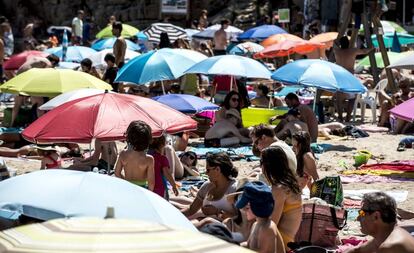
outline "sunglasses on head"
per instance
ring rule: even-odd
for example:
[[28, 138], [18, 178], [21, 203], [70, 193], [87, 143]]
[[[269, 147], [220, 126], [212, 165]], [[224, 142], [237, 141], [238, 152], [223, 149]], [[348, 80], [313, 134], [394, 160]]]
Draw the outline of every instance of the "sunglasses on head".
[[234, 102], [239, 102], [239, 98], [232, 98], [230, 99]]

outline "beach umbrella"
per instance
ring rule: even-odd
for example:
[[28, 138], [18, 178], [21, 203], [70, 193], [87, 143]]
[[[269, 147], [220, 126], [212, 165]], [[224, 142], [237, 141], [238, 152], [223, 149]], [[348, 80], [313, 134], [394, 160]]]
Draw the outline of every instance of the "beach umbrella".
[[[91, 48], [97, 51], [100, 51], [106, 49], [113, 49], [113, 47], [115, 43], [117, 38], [115, 37], [110, 37], [112, 38], [107, 38], [101, 39], [92, 44]], [[139, 51], [140, 49], [140, 47], [138, 45], [127, 39], [125, 39], [126, 45], [127, 45], [127, 49], [134, 51]]]
[[194, 29], [185, 29], [187, 36], [189, 39], [190, 40], [192, 40], [192, 36], [195, 34], [200, 32], [200, 30]]
[[72, 62], [61, 62], [61, 60], [58, 64], [57, 69], [68, 69], [75, 70], [79, 68], [80, 67], [80, 63]]
[[32, 172], [0, 182], [1, 193], [0, 198], [0, 209], [13, 212], [42, 220], [47, 220], [59, 218], [80, 217], [104, 217], [108, 207], [113, 207], [117, 218], [140, 219], [191, 230], [195, 230], [193, 226], [181, 212], [161, 197], [148, 190], [130, 183], [125, 180], [97, 173], [58, 169]]
[[24, 51], [21, 53], [13, 55], [8, 60], [4, 62], [3, 67], [6, 70], [16, 70], [20, 68], [26, 61], [32, 57], [41, 57], [45, 58], [50, 54], [45, 52], [32, 50], [27, 50], [29, 51]]
[[109, 84], [89, 74], [80, 71], [76, 71], [68, 69], [62, 69], [46, 68], [42, 69], [38, 68], [34, 68], [16, 76], [0, 86], [2, 92], [32, 96], [54, 97], [65, 92], [82, 88], [91, 88], [111, 90], [113, 88]]
[[168, 94], [166, 95], [159, 96], [152, 98], [155, 100], [172, 108], [183, 113], [194, 114], [199, 113], [203, 111], [212, 111], [219, 110], [220, 107], [202, 98], [191, 95], [183, 94]]
[[[328, 45], [333, 42], [333, 41], [337, 39], [338, 35], [338, 33], [336, 32], [325, 32], [327, 33], [322, 33], [315, 36], [308, 40], [312, 42], [321, 43], [328, 44]], [[330, 46], [332, 46], [331, 44]]]
[[[63, 104], [50, 111], [31, 124], [22, 132], [22, 136], [27, 140], [33, 142], [66, 142], [89, 143], [94, 139], [98, 139], [104, 141], [124, 140], [127, 127], [133, 120], [141, 120], [147, 123], [151, 127], [153, 136], [157, 137], [165, 133], [173, 134], [179, 132], [195, 130], [197, 127], [197, 122], [185, 115], [169, 107], [151, 99], [127, 94], [111, 93], [106, 93], [77, 99]], [[80, 119], [78, 120], [67, 120], [69, 119]]]
[[[105, 56], [109, 53], [113, 53], [112, 47], [111, 49], [105, 49], [92, 54], [88, 57], [92, 62], [94, 67], [103, 68], [105, 68], [107, 65], [105, 61], [104, 60]], [[126, 49], [125, 56], [125, 62], [127, 62], [136, 57], [140, 55], [140, 53], [134, 51], [129, 49]]]
[[29, 57], [24, 64], [22, 64], [16, 72], [16, 75], [18, 75], [33, 68], [50, 68], [52, 67], [52, 63], [46, 58], [44, 57], [34, 56]]
[[42, 105], [37, 109], [41, 110], [51, 110], [67, 102], [72, 101], [77, 99], [104, 93], [107, 92], [106, 90], [89, 88], [91, 89], [79, 89], [66, 92], [57, 96], [50, 100], [46, 103]]
[[262, 26], [254, 27], [240, 34], [237, 38], [239, 40], [252, 40], [250, 39], [259, 40], [263, 40], [273, 35], [278, 34], [286, 34], [287, 32], [282, 28], [278, 26], [274, 25], [260, 25]]
[[173, 80], [178, 78], [183, 75], [185, 70], [186, 70], [195, 64], [207, 58], [206, 56], [198, 52], [192, 50], [163, 48], [163, 49], [151, 51], [137, 57], [125, 64], [119, 72], [115, 81], [130, 82], [138, 84], [143, 84], [149, 82], [168, 80]]
[[169, 23], [153, 23], [142, 32], [148, 37], [148, 41], [156, 43], [160, 43], [160, 36], [163, 32], [167, 33], [171, 43], [180, 38], [183, 39], [187, 39], [187, 35], [186, 31], [182, 28], [171, 24]]
[[72, 28], [67, 26], [51, 26], [47, 28], [47, 33], [52, 34], [53, 34], [57, 31], [67, 31], [71, 33], [72, 32]]
[[112, 219], [86, 218], [74, 218], [70, 219], [59, 219], [42, 223], [37, 223], [10, 229], [0, 232], [0, 247], [4, 253], [11, 252], [19, 252], [23, 253], [36, 252], [48, 253], [53, 252], [72, 252], [70, 253], [102, 252], [133, 253], [131, 252], [154, 253], [179, 252], [209, 252], [213, 253], [234, 252], [252, 252], [249, 249], [232, 244], [213, 236], [196, 231], [191, 231], [161, 224], [142, 220]]
[[[202, 39], [213, 39], [214, 37], [215, 32], [221, 28], [221, 25], [219, 24], [215, 24], [217, 25], [210, 26], [208, 27], [204, 30], [200, 32], [195, 34], [192, 36], [193, 38]], [[238, 34], [243, 33], [243, 30], [240, 29], [236, 27], [232, 26], [229, 25], [225, 31], [228, 39], [235, 37], [237, 37]]]
[[61, 61], [66, 61], [67, 48], [68, 48], [69, 43], [66, 29], [65, 28], [62, 38], [62, 56]]
[[255, 54], [254, 58], [258, 59], [263, 58], [268, 58], [281, 57], [288, 56], [295, 53], [302, 54], [306, 54], [311, 52], [319, 48], [323, 48], [325, 44], [301, 40], [303, 41], [298, 41], [284, 40], [279, 43], [266, 47], [261, 51]]
[[414, 122], [414, 98], [412, 98], [396, 106], [389, 111], [392, 114], [396, 117], [409, 122]]
[[397, 33], [395, 32], [393, 37], [391, 51], [394, 52], [399, 52], [397, 53], [401, 52], [401, 45], [398, 38]]
[[136, 36], [138, 40], [143, 40], [141, 41], [145, 40], [148, 40], [148, 37], [142, 32], [144, 31], [142, 31], [138, 32], [135, 36]]
[[[67, 49], [66, 54], [65, 61], [72, 62], [80, 62], [84, 59], [88, 57], [92, 54], [96, 52], [94, 49], [88, 47], [80, 46], [68, 46]], [[56, 55], [60, 58], [62, 58], [64, 50], [62, 46], [58, 47], [50, 48], [44, 51], [48, 53]]]
[[279, 34], [273, 35], [261, 42], [261, 45], [265, 47], [271, 46], [272, 45], [277, 44], [281, 42], [286, 40], [295, 41], [303, 41], [303, 39], [295, 35], [284, 33], [286, 34]]
[[216, 56], [208, 58], [196, 64], [184, 72], [187, 74], [192, 73], [199, 73], [209, 75], [227, 75], [244, 77], [249, 78], [257, 78], [270, 79], [271, 72], [261, 63], [253, 59], [246, 57], [234, 55], [223, 55], [221, 56]]
[[[410, 53], [405, 52], [403, 53], [387, 52], [389, 60], [391, 65], [400, 59], [401, 59], [410, 54]], [[384, 65], [381, 52], [377, 52], [376, 54], [375, 52], [375, 57], [378, 69], [379, 68], [384, 68]], [[357, 67], [370, 67], [370, 61], [369, 56], [366, 56], [358, 62]]]
[[230, 49], [229, 54], [244, 55], [252, 55], [255, 53], [262, 51], [264, 48], [264, 47], [256, 43], [252, 42], [246, 42], [238, 44]]
[[[384, 44], [386, 48], [391, 48], [395, 37], [398, 39], [400, 45], [414, 44], [414, 36], [410, 34], [397, 33], [394, 37], [394, 33], [387, 33], [383, 35]], [[378, 41], [376, 35], [373, 35], [371, 36], [373, 45], [378, 48], [379, 46]]]
[[401, 54], [404, 54], [404, 57], [400, 59], [395, 61], [395, 62], [390, 64], [388, 67], [389, 68], [409, 69], [414, 69], [414, 51], [408, 51]]
[[303, 60], [297, 60], [291, 63], [286, 64], [275, 71], [272, 75], [272, 79], [288, 84], [299, 85], [303, 85], [306, 87], [312, 87], [333, 92], [340, 91], [350, 93], [362, 93], [367, 91], [366, 87], [353, 75], [349, 71], [338, 65], [327, 61], [312, 59], [305, 59]]
[[[393, 34], [394, 32], [407, 34], [408, 32], [402, 27], [398, 24], [392, 21], [381, 20], [380, 22], [382, 27], [383, 33], [384, 34], [388, 34], [386, 33]], [[363, 33], [364, 31], [364, 26], [361, 26], [359, 33]]]
[[[139, 31], [138, 29], [130, 25], [126, 24], [122, 24], [122, 29], [121, 36], [124, 37], [128, 38], [136, 35]], [[101, 30], [96, 36], [97, 39], [109, 38], [113, 37], [112, 31], [112, 27], [113, 26], [109, 25], [108, 26]]]

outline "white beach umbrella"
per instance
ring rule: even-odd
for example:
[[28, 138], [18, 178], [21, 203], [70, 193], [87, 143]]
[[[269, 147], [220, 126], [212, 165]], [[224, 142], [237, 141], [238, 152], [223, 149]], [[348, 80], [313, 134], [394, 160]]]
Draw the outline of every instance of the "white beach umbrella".
[[[192, 34], [192, 38], [203, 39], [210, 39], [214, 38], [214, 36], [215, 32], [221, 28], [221, 24], [217, 24], [206, 28], [205, 30], [200, 32], [193, 35]], [[229, 39], [235, 37], [237, 37], [238, 34], [243, 33], [243, 30], [233, 26], [228, 26], [227, 30], [226, 28], [225, 30], [227, 34], [227, 38]]]
[[[109, 53], [113, 53], [113, 49], [104, 49], [104, 50], [94, 53], [88, 57], [93, 62], [93, 66], [101, 69], [106, 67], [106, 64], [104, 60], [105, 56]], [[125, 63], [134, 58], [140, 55], [140, 53], [133, 51], [129, 49], [126, 49], [125, 56]]]

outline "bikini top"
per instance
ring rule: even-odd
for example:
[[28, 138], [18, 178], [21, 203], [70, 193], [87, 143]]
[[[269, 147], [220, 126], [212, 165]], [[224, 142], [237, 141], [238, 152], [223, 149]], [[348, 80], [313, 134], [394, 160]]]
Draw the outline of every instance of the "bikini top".
[[54, 162], [53, 163], [49, 163], [45, 165], [47, 169], [58, 168], [60, 168], [62, 164], [62, 161], [60, 157], [56, 160], [50, 155], [49, 155], [45, 157], [49, 159]]

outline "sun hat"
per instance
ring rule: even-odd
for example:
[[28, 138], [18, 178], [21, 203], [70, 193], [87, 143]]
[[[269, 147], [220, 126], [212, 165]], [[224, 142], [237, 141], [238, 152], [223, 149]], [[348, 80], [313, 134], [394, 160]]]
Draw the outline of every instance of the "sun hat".
[[244, 207], [250, 202], [250, 207], [254, 215], [260, 218], [268, 218], [272, 214], [274, 206], [274, 201], [272, 193], [270, 187], [264, 183], [260, 181], [255, 181], [247, 183], [244, 187], [244, 191], [240, 199], [236, 202], [236, 207], [240, 209]]
[[240, 114], [236, 109], [232, 108], [227, 110], [226, 111], [225, 113], [226, 117], [230, 115], [235, 117], [241, 120], [241, 118]]
[[225, 195], [228, 202], [233, 203], [234, 203], [238, 200], [240, 196], [239, 195], [243, 194], [244, 186], [251, 181], [249, 179], [248, 177], [244, 177], [237, 180], [236, 191], [232, 193], [227, 194]]

